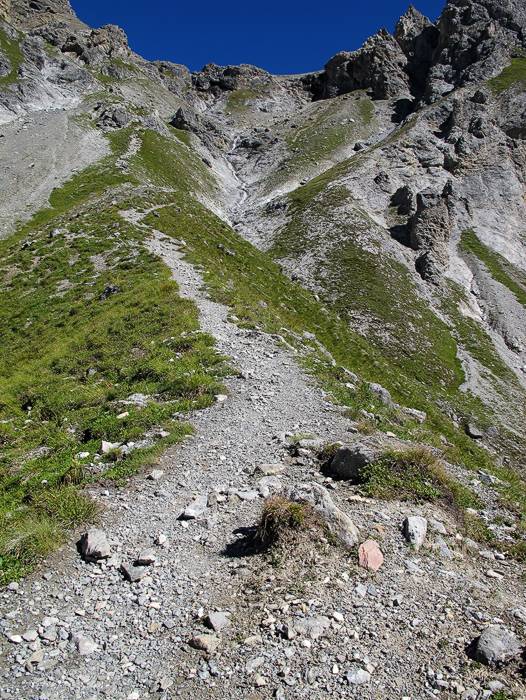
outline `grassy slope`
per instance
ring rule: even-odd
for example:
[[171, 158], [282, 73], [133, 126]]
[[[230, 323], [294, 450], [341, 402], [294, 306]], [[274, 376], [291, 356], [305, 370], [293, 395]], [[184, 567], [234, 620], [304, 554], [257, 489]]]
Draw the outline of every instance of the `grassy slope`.
[[[324, 249], [323, 259], [314, 275], [327, 304], [354, 328], [358, 319], [366, 319], [367, 342], [355, 339], [342, 345], [340, 336], [335, 350], [330, 338], [326, 345], [340, 362], [388, 388], [400, 403], [425, 409], [430, 417], [423, 429], [415, 427], [410, 431], [390, 426], [397, 434], [440, 446], [439, 435], [446, 436], [451, 445], [446, 451], [446, 458], [472, 469], [486, 469], [500, 476], [505, 483], [501, 487], [501, 497], [522, 519], [526, 517], [526, 488], [521, 476], [513, 469], [505, 469], [493, 464], [491, 458], [463, 435], [462, 425], [466, 420], [475, 418], [481, 426], [494, 425], [499, 417], [471, 394], [459, 391], [464, 378], [457, 351], [458, 343], [477, 360], [503, 393], [517, 383], [510, 370], [505, 366], [482, 327], [461, 315], [458, 309], [458, 289], [444, 293], [441, 304], [444, 321], [421, 299], [407, 270], [378, 251], [372, 250], [370, 237], [364, 245], [361, 237], [373, 224], [359, 207], [353, 205], [349, 192], [337, 180], [366, 156], [361, 154], [337, 165], [289, 195], [289, 223], [279, 234], [270, 253], [277, 259], [300, 260], [306, 251]], [[520, 465], [520, 443], [501, 425], [499, 439], [503, 453]], [[365, 362], [360, 362], [360, 344], [367, 346]], [[458, 427], [453, 427], [447, 415], [456, 415]], [[344, 207], [344, 217], [338, 215], [338, 209]]]
[[0, 50], [7, 58], [10, 64], [10, 71], [5, 75], [0, 77], [0, 89], [16, 82], [18, 76], [18, 71], [23, 59], [19, 43], [16, 39], [10, 39], [6, 33], [6, 32], [0, 29]]
[[[375, 345], [351, 330], [346, 320], [324, 306], [309, 292], [283, 275], [280, 268], [269, 256], [253, 247], [205, 209], [181, 200], [174, 207], [165, 196], [166, 207], [157, 211], [158, 217], [148, 220], [151, 226], [186, 242], [188, 258], [203, 268], [206, 284], [213, 298], [231, 306], [233, 316], [241, 325], [259, 328], [278, 335], [298, 350], [298, 358], [338, 402], [348, 407], [349, 415], [358, 417], [362, 408], [380, 415], [379, 428], [393, 431], [399, 436], [443, 448], [442, 435], [448, 443], [444, 451], [446, 459], [470, 470], [487, 469], [507, 481], [502, 486], [502, 496], [515, 504], [521, 514], [526, 507], [526, 493], [523, 482], [515, 472], [496, 467], [486, 451], [481, 448], [447, 417], [448, 406], [458, 393], [431, 389], [410, 373], [405, 374]], [[428, 412], [428, 420], [421, 426], [412, 421], [403, 420], [397, 411], [390, 411], [379, 403], [362, 382], [354, 389], [348, 385], [349, 379], [344, 368], [354, 371], [367, 380], [379, 382], [391, 390], [402, 404], [420, 408]], [[489, 537], [489, 531], [475, 518], [469, 523], [468, 532], [480, 538]], [[335, 366], [306, 334], [313, 334], [334, 357]], [[472, 415], [471, 399], [464, 398], [466, 415]]]
[[[332, 187], [319, 192], [315, 188], [311, 199], [302, 189], [290, 195], [291, 206], [289, 223], [276, 238], [272, 253], [277, 258], [300, 259], [304, 251], [325, 249], [325, 253], [316, 268], [316, 281], [338, 312], [355, 324], [361, 319], [367, 322], [367, 334], [388, 360], [406, 374], [411, 374], [424, 384], [456, 390], [463, 380], [460, 364], [457, 358], [456, 345], [448, 333], [447, 328], [419, 296], [409, 273], [403, 266], [382, 253], [380, 241], [372, 241], [368, 233], [377, 227], [353, 201], [345, 187]], [[330, 239], [325, 235], [330, 230]]]
[[359, 92], [350, 99], [340, 98], [314, 103], [304, 115], [297, 120], [296, 128], [288, 127], [283, 136], [289, 152], [269, 179], [266, 186], [267, 193], [293, 176], [302, 176], [308, 169], [332, 158], [347, 144], [361, 138], [366, 138], [370, 133], [375, 120], [375, 109], [372, 100], [363, 93]]
[[473, 255], [484, 264], [494, 279], [504, 285], [516, 298], [519, 303], [526, 307], [526, 274], [517, 268], [502, 256], [491, 250], [478, 239], [474, 231], [470, 230], [463, 231], [461, 242], [461, 249], [465, 252]]
[[[94, 516], [93, 506], [75, 487], [91, 479], [89, 464], [102, 439], [118, 442], [137, 440], [151, 428], [164, 427], [170, 435], [124, 458], [112, 453], [100, 470], [107, 476], [124, 478], [188, 432], [191, 427], [171, 417], [177, 412], [210, 404], [225, 368], [213, 349], [211, 339], [199, 333], [195, 307], [180, 299], [165, 267], [144, 250], [144, 229], [124, 222], [115, 206], [145, 210], [154, 205], [165, 205], [150, 225], [186, 241], [189, 259], [203, 267], [207, 284], [213, 297], [230, 305], [239, 323], [277, 333], [298, 349], [303, 363], [355, 418], [363, 408], [380, 415], [380, 427], [440, 447], [443, 435], [447, 440], [446, 458], [472, 469], [484, 468], [507, 480], [502, 493], [521, 510], [526, 502], [523, 483], [515, 473], [494, 467], [489, 456], [446, 417], [451, 403], [457, 415], [470, 416], [481, 408], [468, 397], [456, 404], [461, 377], [455, 342], [444, 324], [418, 298], [407, 273], [365, 252], [350, 236], [342, 251], [349, 274], [337, 306], [330, 311], [299, 285], [289, 280], [270, 257], [255, 249], [191, 197], [192, 191], [214, 187], [208, 171], [182, 140], [167, 140], [150, 131], [141, 134], [142, 146], [125, 173], [116, 167], [117, 159], [125, 153], [131, 132], [124, 130], [113, 135], [113, 154], [74, 178], [51, 196], [51, 204], [12, 238], [0, 244], [2, 358], [5, 369], [0, 375], [0, 440], [5, 450], [0, 465], [1, 566], [4, 580], [19, 574], [64, 537], [64, 529]], [[292, 195], [297, 229], [274, 252], [281, 255], [312, 242], [301, 220], [302, 214], [327, 215], [349, 197], [346, 192], [328, 186], [360, 156], [338, 165]], [[392, 305], [392, 299], [413, 301], [409, 332], [416, 343], [384, 343], [380, 335], [366, 339], [349, 328], [347, 310], [378, 319], [378, 328], [392, 320], [394, 329], [406, 318], [407, 307]], [[423, 427], [381, 406], [363, 383], [352, 389], [343, 366], [387, 387], [402, 404], [426, 410], [429, 417]], [[137, 391], [154, 395], [159, 399], [144, 410], [132, 408], [126, 420], [116, 419], [123, 407], [118, 401]], [[334, 365], [305, 332], [314, 334], [337, 361]], [[132, 186], [144, 183], [172, 191], [148, 189], [136, 194]], [[368, 226], [360, 210], [355, 211], [354, 227]], [[120, 290], [103, 301], [101, 294], [109, 284]], [[91, 452], [85, 461], [76, 456], [81, 452]]]
[[498, 95], [504, 92], [514, 85], [521, 84], [526, 84], [526, 57], [517, 57], [512, 59], [511, 63], [497, 76], [489, 81], [489, 84], [493, 92]]
[[[5, 581], [24, 573], [35, 561], [62, 541], [66, 528], [93, 517], [95, 507], [74, 487], [102, 474], [122, 479], [192, 431], [190, 426], [173, 415], [210, 404], [221, 387], [224, 363], [214, 350], [212, 339], [199, 332], [197, 311], [193, 304], [181, 299], [166, 267], [143, 248], [144, 230], [125, 222], [112, 202], [111, 189], [125, 182], [153, 181], [178, 190], [186, 198], [203, 170], [198, 159], [179, 141], [167, 141], [150, 131], [143, 134], [143, 145], [127, 175], [117, 169], [116, 161], [125, 150], [131, 134], [125, 130], [113, 136], [113, 154], [75, 177], [51, 196], [51, 205], [8, 240], [0, 242], [0, 442], [3, 450], [0, 465], [0, 578]], [[149, 430], [164, 428], [163, 436], [124, 457], [115, 452], [97, 462], [92, 462], [103, 440], [121, 443], [140, 440]], [[127, 407], [119, 402], [135, 392], [156, 397], [147, 408]], [[138, 208], [150, 205], [146, 196], [129, 202]], [[104, 292], [109, 286], [118, 290], [106, 298]], [[129, 415], [122, 420], [116, 417], [127, 409]]]

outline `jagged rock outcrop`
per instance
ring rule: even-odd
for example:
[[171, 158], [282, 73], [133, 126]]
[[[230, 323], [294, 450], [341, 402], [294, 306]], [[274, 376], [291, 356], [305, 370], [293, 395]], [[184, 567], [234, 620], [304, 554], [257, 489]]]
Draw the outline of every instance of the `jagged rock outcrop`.
[[407, 12], [402, 16], [397, 24], [395, 32], [395, 38], [407, 58], [407, 70], [410, 80], [413, 94], [420, 96], [425, 89], [426, 81], [439, 38], [439, 30], [432, 22], [411, 5]]
[[385, 99], [408, 95], [410, 91], [407, 70], [407, 58], [399, 44], [389, 32], [383, 30], [366, 42], [362, 48], [354, 52], [340, 52], [330, 60], [321, 74], [313, 78], [311, 87], [315, 99], [326, 99], [360, 89], [370, 90], [373, 99]]
[[114, 25], [107, 25], [99, 29], [91, 31], [87, 36], [79, 35], [75, 35], [69, 36], [60, 48], [63, 53], [68, 54], [72, 54], [79, 58], [85, 65], [98, 66], [108, 60], [118, 58], [123, 60], [129, 57], [131, 52], [128, 45], [128, 41], [125, 32], [120, 28]]
[[13, 23], [18, 27], [27, 31], [32, 31], [62, 22], [80, 28], [87, 27], [77, 17], [71, 7], [69, 0], [10, 0], [11, 9], [10, 18]]
[[248, 85], [253, 88], [270, 83], [272, 78], [269, 73], [254, 66], [247, 65], [233, 66], [219, 66], [215, 64], [207, 64], [203, 69], [193, 75], [193, 83], [195, 87], [199, 92], [211, 94], [217, 96], [225, 92], [230, 92], [239, 89]]
[[177, 95], [186, 93], [192, 88], [192, 80], [190, 70], [185, 66], [166, 61], [156, 61], [152, 63], [156, 68], [164, 86], [171, 92]]
[[416, 212], [412, 218], [410, 228], [410, 243], [412, 248], [420, 253], [416, 263], [417, 270], [425, 280], [438, 282], [442, 273], [447, 266], [448, 260], [448, 246], [451, 233], [451, 224], [448, 206], [448, 197], [452, 194], [451, 185], [447, 184], [442, 192], [436, 192], [431, 187], [417, 194]]
[[438, 22], [439, 39], [428, 81], [428, 98], [432, 99], [449, 92], [458, 86], [492, 77], [507, 64], [514, 50], [525, 45], [526, 9], [519, 0], [449, 0]]

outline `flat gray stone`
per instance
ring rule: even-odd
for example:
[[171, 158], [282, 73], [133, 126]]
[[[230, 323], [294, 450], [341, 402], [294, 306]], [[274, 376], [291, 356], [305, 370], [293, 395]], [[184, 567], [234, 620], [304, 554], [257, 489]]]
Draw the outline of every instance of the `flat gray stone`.
[[133, 583], [138, 582], [148, 573], [148, 567], [144, 566], [137, 566], [133, 564], [122, 564], [120, 569], [125, 578], [129, 581]]

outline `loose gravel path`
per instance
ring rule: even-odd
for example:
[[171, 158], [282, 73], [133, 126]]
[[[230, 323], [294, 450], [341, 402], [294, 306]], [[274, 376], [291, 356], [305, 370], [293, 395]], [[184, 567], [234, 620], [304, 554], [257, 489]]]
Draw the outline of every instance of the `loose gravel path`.
[[[158, 482], [139, 476], [128, 491], [111, 490], [102, 495], [106, 509], [101, 527], [106, 531], [115, 555], [107, 565], [83, 564], [72, 543], [57, 556], [48, 574], [27, 578], [17, 590], [1, 593], [0, 606], [1, 624], [6, 634], [22, 634], [27, 631], [39, 631], [39, 639], [15, 645], [3, 640], [1, 697], [34, 699], [94, 698], [130, 699], [149, 696], [150, 689], [172, 683], [175, 674], [174, 657], [186, 643], [195, 625], [198, 608], [207, 609], [227, 596], [234, 561], [222, 552], [236, 537], [234, 531], [241, 526], [253, 524], [261, 506], [261, 497], [253, 490], [263, 474], [253, 475], [257, 465], [276, 462], [284, 458], [283, 432], [312, 433], [328, 439], [342, 439], [347, 423], [277, 343], [265, 334], [241, 330], [227, 320], [228, 309], [207, 299], [199, 274], [186, 262], [172, 240], [154, 231], [149, 248], [169, 265], [184, 297], [194, 300], [200, 309], [202, 330], [216, 337], [218, 351], [230, 357], [240, 376], [227, 380], [229, 399], [193, 416], [196, 434], [182, 446], [169, 450], [157, 467], [165, 473]], [[160, 534], [167, 536], [166, 544], [155, 548], [159, 561], [138, 584], [125, 581], [118, 568], [121, 562], [133, 561], [143, 549], [152, 547]], [[193, 498], [216, 490], [224, 504], [208, 507], [201, 520], [184, 522], [178, 519], [182, 510]], [[82, 657], [70, 637], [78, 633], [97, 643], [97, 652]], [[238, 489], [241, 496], [227, 494]]]

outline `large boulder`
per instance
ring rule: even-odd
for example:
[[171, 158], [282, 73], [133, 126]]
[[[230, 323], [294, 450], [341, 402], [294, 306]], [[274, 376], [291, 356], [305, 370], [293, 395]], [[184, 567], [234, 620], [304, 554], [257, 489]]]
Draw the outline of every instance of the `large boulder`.
[[342, 480], [347, 480], [353, 483], [360, 483], [362, 479], [362, 470], [370, 464], [376, 462], [388, 449], [401, 449], [405, 446], [404, 443], [394, 438], [379, 434], [365, 438], [354, 444], [349, 446], [343, 446], [338, 449], [329, 463], [326, 467], [326, 471], [329, 475]]
[[350, 481], [353, 483], [359, 483], [361, 479], [361, 470], [368, 465], [376, 461], [380, 456], [382, 451], [379, 445], [369, 443], [364, 441], [351, 446], [344, 446], [338, 449], [328, 466], [328, 470], [331, 476]]
[[126, 108], [120, 105], [107, 105], [99, 104], [96, 108], [95, 112], [97, 120], [97, 125], [104, 130], [114, 130], [126, 127], [134, 118], [132, 114], [126, 110]]
[[418, 516], [409, 516], [405, 518], [402, 527], [402, 531], [406, 541], [414, 547], [418, 551], [423, 544], [425, 540], [427, 532], [427, 521], [424, 517]]
[[437, 282], [448, 265], [449, 259], [449, 252], [448, 247], [452, 228], [448, 204], [448, 200], [451, 194], [451, 187], [448, 183], [442, 192], [437, 192], [430, 187], [417, 194], [417, 209], [410, 223], [410, 246], [421, 254], [416, 263], [418, 271], [424, 279]]
[[502, 625], [489, 625], [482, 633], [475, 644], [475, 658], [482, 663], [488, 666], [493, 667], [501, 666], [507, 663], [519, 655], [522, 649], [520, 644], [515, 634], [507, 628]]
[[180, 130], [182, 130], [197, 133], [202, 127], [200, 120], [197, 114], [184, 107], [180, 107], [170, 121], [171, 126]]

